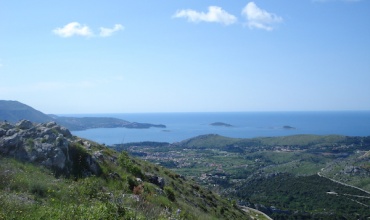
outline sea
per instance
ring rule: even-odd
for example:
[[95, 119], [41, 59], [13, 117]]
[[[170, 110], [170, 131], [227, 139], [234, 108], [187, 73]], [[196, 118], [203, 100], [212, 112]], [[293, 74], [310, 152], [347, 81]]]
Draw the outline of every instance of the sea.
[[[366, 136], [370, 136], [370, 111], [339, 111], [331, 112], [328, 111], [324, 112], [254, 112], [194, 113], [133, 113], [111, 114], [89, 114], [59, 115], [62, 116], [85, 117], [114, 117], [133, 122], [157, 124], [163, 124], [167, 128], [130, 129], [126, 128], [99, 128], [80, 131], [72, 131], [72, 134], [95, 141], [101, 144], [109, 145], [136, 142], [149, 141], [174, 143], [201, 135], [210, 134], [216, 134], [228, 137], [239, 138], [269, 137], [284, 136], [302, 134], [327, 135]], [[210, 125], [216, 122], [227, 123], [232, 127]]]

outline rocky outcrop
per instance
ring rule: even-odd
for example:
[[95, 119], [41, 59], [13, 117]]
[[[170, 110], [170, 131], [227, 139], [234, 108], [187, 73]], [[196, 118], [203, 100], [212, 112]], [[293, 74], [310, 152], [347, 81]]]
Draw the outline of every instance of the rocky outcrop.
[[[27, 120], [23, 120], [13, 125], [6, 122], [0, 122], [0, 154], [18, 159], [24, 161], [31, 162], [43, 165], [56, 171], [56, 173], [67, 175], [98, 175], [100, 172], [100, 168], [94, 157], [87, 153], [82, 149], [86, 144], [79, 144], [81, 141], [72, 136], [71, 132], [64, 127], [58, 125], [54, 122], [35, 124]], [[84, 161], [74, 161], [74, 158], [84, 158]], [[82, 170], [79, 168], [81, 167], [85, 168]], [[76, 169], [80, 170], [77, 173]]]
[[164, 178], [158, 176], [151, 173], [145, 173], [145, 177], [148, 181], [149, 182], [158, 186], [162, 189], [163, 189], [165, 185], [165, 181]]

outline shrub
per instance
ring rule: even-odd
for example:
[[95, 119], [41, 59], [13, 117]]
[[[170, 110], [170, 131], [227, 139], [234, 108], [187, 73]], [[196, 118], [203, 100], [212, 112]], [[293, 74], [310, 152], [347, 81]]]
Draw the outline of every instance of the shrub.
[[89, 178], [80, 179], [78, 182], [78, 190], [77, 188], [79, 195], [81, 195], [86, 196], [90, 198], [98, 198], [104, 201], [107, 199], [102, 192], [103, 186], [105, 185], [104, 181], [100, 178], [94, 177], [87, 177]]
[[127, 181], [129, 186], [129, 189], [132, 191], [135, 189], [133, 188], [139, 185], [137, 181], [135, 181], [137, 180], [131, 177], [127, 177]]
[[47, 193], [47, 187], [46, 185], [39, 182], [31, 182], [30, 189], [29, 189], [31, 193], [40, 197], [45, 197]]
[[26, 144], [31, 147], [34, 147], [35, 144], [34, 139], [30, 138], [26, 140]]
[[128, 172], [129, 172], [135, 176], [138, 177], [143, 178], [144, 175], [143, 174], [141, 170], [138, 166], [134, 165], [133, 165], [129, 167]]
[[142, 185], [137, 185], [139, 186], [134, 186], [133, 190], [133, 194], [137, 195], [141, 195], [142, 194], [144, 190]]
[[127, 152], [123, 151], [122, 151], [119, 156], [118, 159], [119, 164], [130, 173], [137, 177], [143, 178], [144, 175], [143, 174], [141, 170], [138, 166], [133, 163], [129, 156]]
[[169, 200], [174, 201], [175, 201], [175, 195], [174, 190], [170, 187], [166, 186], [165, 188], [164, 186], [164, 190]]

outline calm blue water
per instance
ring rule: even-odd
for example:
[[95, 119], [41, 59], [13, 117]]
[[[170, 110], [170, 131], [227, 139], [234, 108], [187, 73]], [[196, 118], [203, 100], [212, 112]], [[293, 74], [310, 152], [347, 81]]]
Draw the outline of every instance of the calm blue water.
[[[370, 136], [370, 111], [352, 112], [251, 112], [229, 113], [161, 113], [119, 114], [79, 115], [67, 115], [76, 117], [91, 116], [103, 116], [120, 118], [128, 121], [157, 124], [165, 124], [167, 128], [134, 129], [120, 128], [111, 128], [91, 129], [83, 131], [72, 131], [73, 134], [82, 137], [101, 143], [109, 145], [113, 144], [144, 141], [176, 142], [200, 135], [207, 134], [217, 134], [229, 137], [244, 138], [275, 136], [282, 136], [298, 134], [313, 134], [324, 135], [335, 134], [353, 136]], [[210, 126], [209, 123], [221, 122], [233, 125], [233, 127], [220, 127]], [[295, 130], [283, 129], [283, 126], [289, 126], [297, 128]]]

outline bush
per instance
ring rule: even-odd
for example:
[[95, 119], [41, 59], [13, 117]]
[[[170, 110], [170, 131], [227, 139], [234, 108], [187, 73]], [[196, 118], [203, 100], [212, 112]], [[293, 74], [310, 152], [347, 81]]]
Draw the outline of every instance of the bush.
[[130, 173], [135, 176], [138, 177], [143, 178], [144, 175], [143, 174], [141, 170], [137, 165], [133, 164], [133, 163], [129, 156], [127, 152], [123, 151], [122, 151], [119, 156], [118, 159], [119, 164]]
[[86, 176], [84, 175], [89, 169], [89, 165], [87, 164], [87, 160], [88, 154], [84, 148], [80, 144], [76, 143], [69, 145], [69, 156], [71, 161], [73, 161], [71, 168], [72, 169], [71, 171], [72, 175], [76, 178], [80, 178]]
[[166, 186], [165, 188], [164, 186], [164, 190], [169, 200], [174, 201], [175, 201], [175, 195], [174, 190], [170, 187]]
[[77, 199], [81, 202], [91, 201], [95, 199], [100, 201], [101, 202], [108, 202], [110, 198], [110, 194], [106, 193], [106, 189], [105, 187], [107, 183], [102, 179], [98, 177], [90, 177], [78, 180], [78, 182], [76, 182], [75, 192], [76, 198]]
[[136, 181], [137, 180], [131, 177], [127, 177], [127, 180], [129, 187], [130, 190], [133, 191], [135, 187], [139, 185], [140, 184]]
[[30, 189], [29, 189], [31, 193], [40, 197], [45, 197], [47, 193], [47, 188], [46, 184], [45, 184], [38, 182], [31, 182]]

